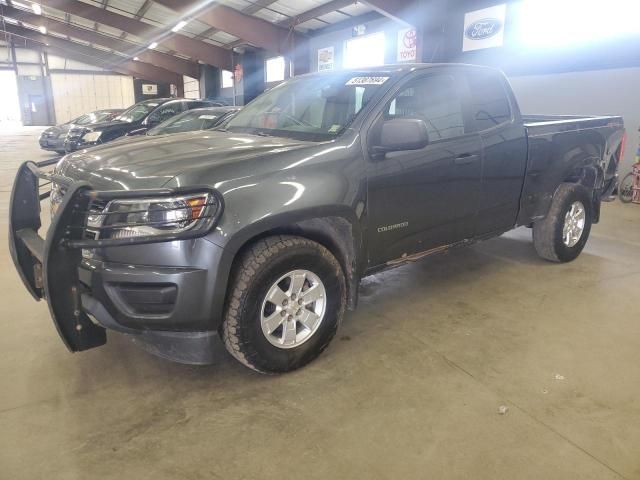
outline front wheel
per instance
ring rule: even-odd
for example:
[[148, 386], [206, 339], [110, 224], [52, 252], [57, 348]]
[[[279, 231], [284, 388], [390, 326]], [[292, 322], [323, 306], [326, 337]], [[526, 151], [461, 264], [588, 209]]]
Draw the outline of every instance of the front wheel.
[[229, 294], [220, 334], [229, 353], [246, 366], [261, 373], [282, 373], [302, 367], [317, 357], [329, 344], [336, 332], [344, 311], [346, 302], [345, 278], [339, 262], [325, 247], [309, 239], [293, 236], [274, 236], [259, 240], [247, 248], [236, 263], [232, 274]]
[[581, 253], [589, 237], [592, 221], [592, 200], [589, 190], [580, 185], [565, 183], [559, 186], [553, 199], [550, 210], [545, 218], [534, 223], [533, 228], [533, 240], [534, 246], [539, 256], [547, 260], [555, 262], [568, 262], [573, 260]]
[[633, 173], [628, 173], [622, 180], [619, 184], [618, 188], [618, 192], [619, 198], [622, 203], [630, 203], [633, 198], [633, 183], [634, 177]]

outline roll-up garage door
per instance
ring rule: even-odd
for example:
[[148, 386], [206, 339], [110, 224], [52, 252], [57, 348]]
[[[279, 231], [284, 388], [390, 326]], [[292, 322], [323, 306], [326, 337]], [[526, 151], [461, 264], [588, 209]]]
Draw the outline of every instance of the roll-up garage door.
[[62, 123], [86, 113], [100, 109], [115, 108], [126, 108], [135, 103], [132, 77], [119, 75], [51, 73], [51, 79], [56, 119], [57, 124]]

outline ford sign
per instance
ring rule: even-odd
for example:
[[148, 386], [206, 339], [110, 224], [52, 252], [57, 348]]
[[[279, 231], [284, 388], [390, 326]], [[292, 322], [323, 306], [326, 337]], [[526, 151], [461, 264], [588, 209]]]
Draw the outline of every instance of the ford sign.
[[465, 31], [465, 36], [471, 40], [481, 40], [489, 38], [499, 33], [502, 27], [502, 21], [495, 18], [488, 18], [484, 19], [478, 20], [470, 24]]

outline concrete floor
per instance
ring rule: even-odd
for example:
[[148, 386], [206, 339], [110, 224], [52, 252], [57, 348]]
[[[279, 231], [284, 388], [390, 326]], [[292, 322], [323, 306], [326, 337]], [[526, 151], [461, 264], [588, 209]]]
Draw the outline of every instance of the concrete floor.
[[[350, 313], [332, 346], [315, 362], [301, 371], [278, 377], [264, 377], [246, 370], [220, 348], [215, 366], [191, 367], [169, 363], [146, 354], [119, 335], [111, 335], [105, 347], [74, 355], [67, 353], [54, 330], [45, 303], [35, 303], [21, 285], [8, 254], [5, 234], [0, 235], [0, 306], [3, 331], [0, 337], [0, 478], [5, 479], [277, 479], [402, 479], [423, 478], [446, 479], [640, 479], [640, 303], [640, 207], [605, 204], [602, 223], [594, 227], [588, 246], [578, 261], [560, 266], [537, 259], [526, 228], [479, 245], [434, 257], [365, 280], [358, 312]], [[48, 157], [36, 148], [37, 128], [0, 133], [0, 229], [6, 233], [8, 196], [15, 168], [22, 160]], [[505, 416], [497, 413], [500, 406], [509, 407]]]

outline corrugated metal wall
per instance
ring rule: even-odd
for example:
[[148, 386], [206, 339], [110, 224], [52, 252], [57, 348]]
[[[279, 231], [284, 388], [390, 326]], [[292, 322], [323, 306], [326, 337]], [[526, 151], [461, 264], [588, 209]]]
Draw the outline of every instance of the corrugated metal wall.
[[133, 80], [130, 76], [90, 74], [52, 73], [51, 79], [56, 119], [57, 123], [62, 123], [94, 110], [109, 108], [126, 108], [135, 103], [134, 96]]

